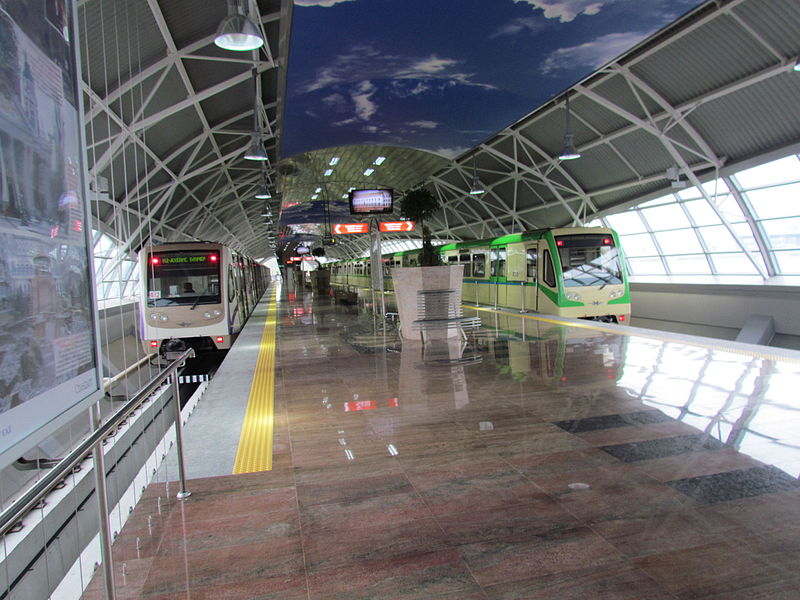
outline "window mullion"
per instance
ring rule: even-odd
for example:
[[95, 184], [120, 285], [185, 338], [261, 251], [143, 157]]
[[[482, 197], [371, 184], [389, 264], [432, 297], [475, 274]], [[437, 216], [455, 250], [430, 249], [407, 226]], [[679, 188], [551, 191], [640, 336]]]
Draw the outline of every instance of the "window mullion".
[[635, 209], [649, 234], [664, 268], [666, 276], [672, 275], [669, 264], [663, 251], [653, 230], [644, 214], [640, 210]]
[[[739, 187], [738, 182], [732, 177], [728, 176], [721, 179], [725, 182], [738, 205], [752, 232], [760, 253], [764, 261], [768, 276], [775, 276], [778, 272], [772, 253], [767, 245], [766, 240], [761, 224], [756, 220], [750, 203]], [[737, 239], [741, 242], [737, 235]], [[734, 231], [731, 232], [736, 235]]]
[[698, 231], [698, 227], [689, 210], [684, 205], [684, 201], [675, 196], [678, 205], [685, 214], [698, 241], [702, 249], [709, 268], [712, 275], [717, 275], [718, 273], [709, 251], [708, 247], [702, 235]]

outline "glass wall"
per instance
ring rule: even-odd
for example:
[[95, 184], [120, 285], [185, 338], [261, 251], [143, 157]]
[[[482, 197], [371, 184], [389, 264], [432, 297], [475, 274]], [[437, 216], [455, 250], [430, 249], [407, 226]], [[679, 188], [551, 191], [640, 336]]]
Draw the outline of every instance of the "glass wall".
[[117, 243], [107, 235], [93, 230], [95, 279], [97, 288], [97, 297], [101, 307], [134, 300], [138, 296], [139, 286], [139, 277], [138, 262], [131, 257], [119, 255]]
[[703, 184], [703, 190], [694, 187], [678, 189], [673, 193], [644, 203], [629, 210], [594, 221], [591, 225], [606, 224], [619, 232], [631, 276], [637, 281], [670, 281], [732, 283], [772, 283], [800, 285], [800, 160], [796, 154]]

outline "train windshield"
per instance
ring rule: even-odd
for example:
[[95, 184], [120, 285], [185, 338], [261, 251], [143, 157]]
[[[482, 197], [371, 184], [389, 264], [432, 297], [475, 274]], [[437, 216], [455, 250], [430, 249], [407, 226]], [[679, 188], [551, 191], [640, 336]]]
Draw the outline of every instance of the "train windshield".
[[602, 286], [622, 283], [622, 275], [618, 251], [610, 234], [576, 234], [556, 237], [556, 244], [563, 271], [564, 287], [593, 286]]
[[159, 307], [183, 305], [217, 304], [221, 302], [220, 289], [220, 255], [218, 251], [205, 250], [201, 251], [183, 251], [161, 252], [150, 254], [147, 272], [147, 307]]

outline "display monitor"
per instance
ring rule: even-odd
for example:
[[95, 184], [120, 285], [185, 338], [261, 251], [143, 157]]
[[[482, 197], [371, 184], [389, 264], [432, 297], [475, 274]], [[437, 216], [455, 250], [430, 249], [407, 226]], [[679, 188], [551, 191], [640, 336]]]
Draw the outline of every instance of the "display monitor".
[[393, 212], [393, 189], [356, 189], [349, 192], [349, 197], [350, 213], [357, 215], [384, 214]]

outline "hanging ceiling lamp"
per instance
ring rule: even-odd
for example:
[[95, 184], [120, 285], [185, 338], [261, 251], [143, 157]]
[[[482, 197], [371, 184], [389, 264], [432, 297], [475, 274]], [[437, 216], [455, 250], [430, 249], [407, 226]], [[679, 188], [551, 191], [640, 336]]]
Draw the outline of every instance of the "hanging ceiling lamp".
[[252, 133], [252, 139], [244, 156], [244, 159], [258, 161], [267, 161], [268, 157], [265, 149], [260, 139], [260, 134], [256, 131]]
[[248, 160], [259, 161], [265, 161], [269, 160], [261, 139], [258, 105], [258, 74], [256, 69], [253, 69], [254, 97], [254, 109], [253, 107], [254, 117], [253, 130], [251, 136], [251, 142], [243, 157]]
[[471, 187], [469, 194], [475, 196], [479, 196], [485, 193], [485, 189], [477, 174], [476, 167], [475, 158], [475, 154], [473, 154], [473, 171]]
[[561, 160], [572, 160], [580, 158], [581, 154], [576, 149], [574, 145], [574, 134], [571, 122], [571, 113], [569, 103], [569, 95], [566, 98], [566, 116], [564, 142], [564, 148], [558, 158]]
[[[255, 194], [255, 198], [260, 199], [264, 199], [268, 200], [272, 198], [271, 194], [269, 191], [266, 170], [262, 164], [261, 190]], [[268, 203], [266, 209], [269, 210]]]
[[247, 0], [228, 0], [228, 16], [221, 21], [217, 30], [214, 42], [219, 48], [235, 51], [255, 50], [264, 45], [264, 39], [258, 27], [247, 15], [247, 10], [244, 4]]

